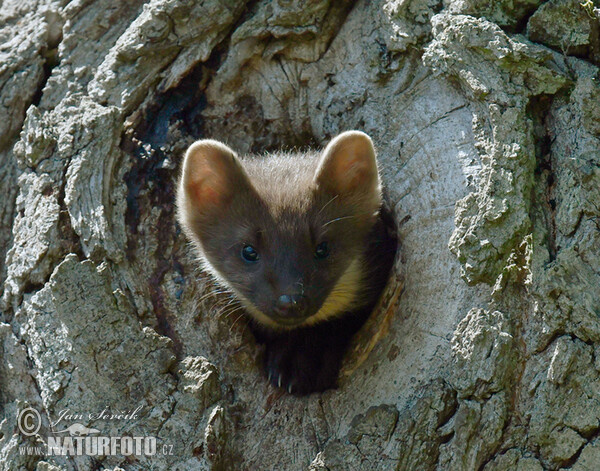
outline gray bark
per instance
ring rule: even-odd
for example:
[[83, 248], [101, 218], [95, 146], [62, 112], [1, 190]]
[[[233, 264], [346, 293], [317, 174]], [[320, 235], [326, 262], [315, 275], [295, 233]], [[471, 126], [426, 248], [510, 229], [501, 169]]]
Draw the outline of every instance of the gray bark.
[[[0, 0], [0, 245], [2, 304], [0, 323], [0, 469], [63, 470], [79, 469], [416, 470], [600, 470], [600, 75], [599, 8], [591, 1], [570, 0], [481, 2], [466, 0], [331, 1], [142, 0]], [[237, 313], [229, 314], [228, 300], [198, 269], [192, 251], [174, 222], [173, 189], [184, 148], [201, 136], [220, 139], [242, 153], [321, 145], [346, 129], [360, 129], [373, 136], [401, 244], [391, 281], [376, 312], [356, 339], [342, 371], [339, 389], [299, 399], [268, 387], [258, 365], [258, 349]], [[101, 430], [102, 436], [157, 436], [156, 456], [41, 456], [21, 454], [23, 446], [34, 446], [77, 420], [53, 424], [64, 410], [85, 415], [78, 423]], [[20, 433], [16, 419], [28, 406], [40, 411], [42, 424], [37, 436]], [[132, 410], [142, 406], [137, 420], [91, 420], [87, 413]], [[162, 455], [163, 445], [172, 446], [173, 455]]]

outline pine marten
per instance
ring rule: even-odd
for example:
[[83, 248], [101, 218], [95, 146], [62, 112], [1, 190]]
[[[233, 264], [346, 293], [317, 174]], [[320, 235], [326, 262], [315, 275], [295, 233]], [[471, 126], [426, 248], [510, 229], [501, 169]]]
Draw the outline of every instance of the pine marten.
[[265, 345], [264, 366], [270, 383], [298, 396], [335, 387], [342, 360], [351, 338], [367, 319], [386, 283], [396, 250], [396, 240], [382, 211], [382, 192], [373, 143], [367, 134], [350, 130], [335, 137], [321, 153], [285, 154], [241, 158], [225, 144], [214, 140], [200, 140], [191, 145], [185, 154], [177, 194], [177, 218], [187, 236], [197, 249], [204, 268], [224, 287], [231, 291], [248, 313], [250, 328], [258, 342]]

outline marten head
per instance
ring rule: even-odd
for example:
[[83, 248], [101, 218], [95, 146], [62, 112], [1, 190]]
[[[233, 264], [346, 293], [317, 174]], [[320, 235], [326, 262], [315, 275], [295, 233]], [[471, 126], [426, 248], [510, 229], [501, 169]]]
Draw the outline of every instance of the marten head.
[[367, 236], [375, 221], [381, 205], [381, 190], [374, 148], [370, 138], [362, 132], [352, 131], [341, 134], [331, 141], [321, 154], [304, 154], [258, 157], [242, 160], [226, 145], [214, 140], [198, 140], [186, 152], [177, 194], [178, 219], [186, 234], [196, 246], [206, 269], [222, 284], [232, 290], [252, 317], [261, 324], [276, 329], [288, 329], [325, 320], [360, 306], [364, 283], [363, 272]]

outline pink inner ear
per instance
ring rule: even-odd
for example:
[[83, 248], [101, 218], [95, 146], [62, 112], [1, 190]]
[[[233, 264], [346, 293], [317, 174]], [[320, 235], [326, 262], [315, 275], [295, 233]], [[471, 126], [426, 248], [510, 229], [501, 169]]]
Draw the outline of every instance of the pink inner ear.
[[195, 207], [202, 212], [210, 211], [212, 209], [217, 209], [223, 205], [228, 193], [226, 172], [227, 174], [227, 169], [222, 160], [221, 155], [217, 152], [203, 152], [199, 151], [190, 156], [187, 168], [188, 177], [187, 188], [187, 192]]
[[227, 192], [224, 184], [218, 175], [211, 171], [204, 170], [203, 174], [195, 176], [188, 184], [188, 193], [197, 209], [201, 211], [208, 211], [214, 208], [218, 209], [223, 206], [227, 197]]
[[359, 186], [365, 180], [367, 168], [363, 159], [359, 157], [347, 156], [338, 160], [335, 172], [337, 180], [342, 187], [343, 190], [351, 190]]
[[219, 206], [222, 198], [221, 192], [219, 192], [217, 188], [213, 186], [206, 180], [189, 185], [196, 205], [201, 209], [206, 209], [212, 206]]

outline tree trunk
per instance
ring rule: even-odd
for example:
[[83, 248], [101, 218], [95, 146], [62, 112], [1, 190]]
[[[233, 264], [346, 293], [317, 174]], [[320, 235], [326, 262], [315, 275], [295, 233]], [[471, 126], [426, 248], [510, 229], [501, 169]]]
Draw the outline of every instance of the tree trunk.
[[[0, 323], [0, 469], [76, 469], [285, 470], [600, 470], [600, 163], [600, 9], [591, 1], [572, 0], [479, 2], [471, 0], [307, 1], [179, 0], [3, 0], [0, 15], [0, 181], [0, 245], [2, 304]], [[230, 312], [229, 300], [201, 271], [174, 218], [174, 186], [185, 147], [202, 136], [222, 140], [241, 153], [321, 146], [340, 131], [359, 128], [373, 137], [400, 242], [393, 276], [376, 312], [356, 338], [344, 364], [339, 389], [298, 399], [268, 386], [260, 370], [260, 352], [238, 311]], [[32, 451], [75, 423], [94, 428], [103, 437], [157, 437], [156, 455], [48, 456]], [[40, 413], [40, 430], [31, 434], [37, 416], [29, 408]]]

